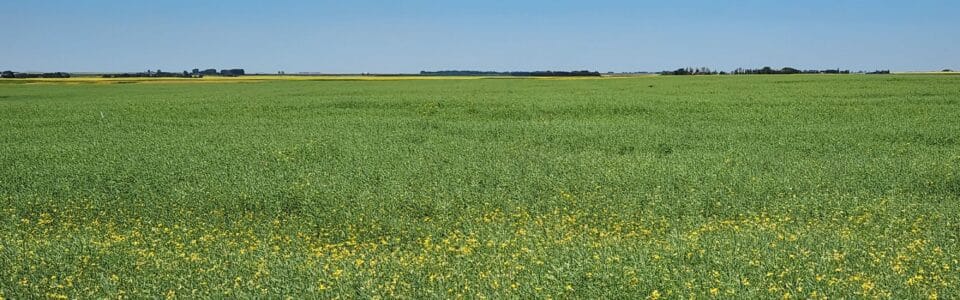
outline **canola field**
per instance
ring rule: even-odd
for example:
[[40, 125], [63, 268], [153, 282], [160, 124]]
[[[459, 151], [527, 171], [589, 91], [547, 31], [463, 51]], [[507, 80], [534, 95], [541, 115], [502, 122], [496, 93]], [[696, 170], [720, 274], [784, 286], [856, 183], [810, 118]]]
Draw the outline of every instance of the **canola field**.
[[178, 82], [72, 80], [0, 81], [0, 298], [167, 298], [606, 298], [661, 299], [765, 298], [804, 299], [849, 298], [955, 299], [960, 297], [960, 76], [899, 75], [646, 77], [563, 80], [458, 78], [447, 80], [253, 80]]

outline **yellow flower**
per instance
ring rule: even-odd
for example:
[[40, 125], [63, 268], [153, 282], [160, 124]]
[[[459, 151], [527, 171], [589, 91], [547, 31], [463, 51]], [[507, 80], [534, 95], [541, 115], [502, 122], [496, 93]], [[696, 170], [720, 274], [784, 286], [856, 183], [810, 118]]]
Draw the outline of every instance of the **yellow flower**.
[[649, 299], [654, 300], [656, 300], [660, 298], [661, 297], [661, 293], [657, 290], [653, 290], [650, 295]]
[[65, 295], [52, 293], [47, 293], [46, 296], [51, 299], [69, 299], [69, 297]]
[[711, 288], [709, 291], [711, 295], [716, 296], [719, 294], [719, 289], [717, 288]]
[[42, 213], [41, 212], [40, 217], [37, 222], [38, 225], [46, 225], [52, 223], [52, 218], [50, 214], [46, 213]]
[[908, 279], [906, 283], [911, 286], [915, 285], [922, 282], [924, 280], [924, 276], [920, 274], [916, 274], [916, 275]]

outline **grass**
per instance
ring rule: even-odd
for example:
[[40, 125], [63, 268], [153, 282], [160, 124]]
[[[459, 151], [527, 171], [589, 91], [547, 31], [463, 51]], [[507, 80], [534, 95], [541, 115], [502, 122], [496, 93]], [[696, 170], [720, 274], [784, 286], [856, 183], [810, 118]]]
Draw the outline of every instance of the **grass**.
[[0, 296], [12, 298], [219, 298], [281, 296], [303, 297], [536, 298], [959, 298], [960, 285], [960, 77], [911, 75], [821, 76], [648, 77], [586, 80], [485, 79], [363, 81], [359, 80], [215, 82], [204, 84], [20, 84], [11, 80], [0, 84]]

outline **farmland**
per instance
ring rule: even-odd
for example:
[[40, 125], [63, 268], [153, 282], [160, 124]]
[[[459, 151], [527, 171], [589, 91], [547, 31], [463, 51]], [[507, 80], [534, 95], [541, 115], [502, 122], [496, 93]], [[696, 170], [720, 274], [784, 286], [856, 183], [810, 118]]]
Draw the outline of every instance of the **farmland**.
[[228, 80], [106, 81], [92, 79], [0, 81], [0, 298], [225, 298], [283, 295], [295, 297], [552, 298], [960, 298], [960, 75], [769, 75], [563, 79], [507, 79], [389, 80]]

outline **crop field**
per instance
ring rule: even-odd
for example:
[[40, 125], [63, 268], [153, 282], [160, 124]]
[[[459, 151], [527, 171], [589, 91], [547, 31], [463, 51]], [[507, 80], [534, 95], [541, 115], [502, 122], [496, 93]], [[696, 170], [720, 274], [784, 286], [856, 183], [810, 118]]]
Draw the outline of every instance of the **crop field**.
[[458, 78], [446, 80], [215, 80], [178, 82], [71, 80], [0, 81], [0, 298], [380, 298], [811, 298], [958, 299], [960, 288], [960, 76], [908, 75], [774, 75], [766, 76], [668, 76], [563, 80]]

